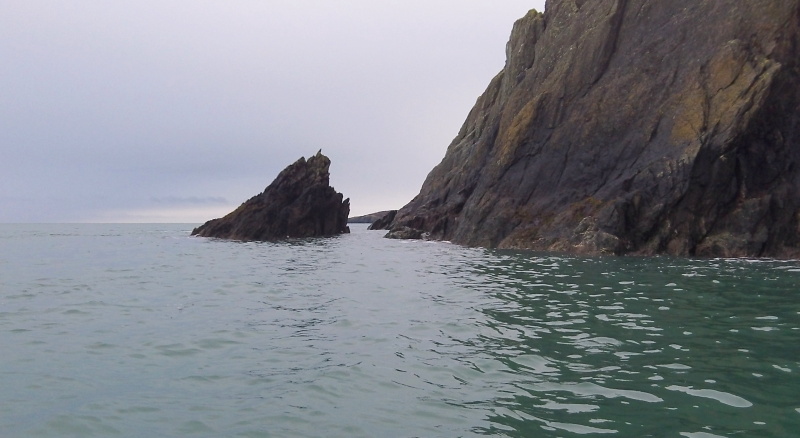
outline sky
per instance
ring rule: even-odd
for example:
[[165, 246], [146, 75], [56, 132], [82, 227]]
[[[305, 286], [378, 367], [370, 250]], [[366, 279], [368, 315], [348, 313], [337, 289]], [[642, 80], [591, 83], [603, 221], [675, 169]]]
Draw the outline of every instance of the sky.
[[351, 199], [351, 216], [402, 207], [417, 194], [428, 172], [439, 163], [479, 95], [505, 64], [505, 46], [514, 22], [531, 9], [544, 10], [544, 0], [157, 0], [118, 1], [96, 0], [0, 0], [0, 222], [171, 222], [200, 223], [225, 214], [261, 191], [288, 165], [321, 149], [331, 160], [331, 186]]

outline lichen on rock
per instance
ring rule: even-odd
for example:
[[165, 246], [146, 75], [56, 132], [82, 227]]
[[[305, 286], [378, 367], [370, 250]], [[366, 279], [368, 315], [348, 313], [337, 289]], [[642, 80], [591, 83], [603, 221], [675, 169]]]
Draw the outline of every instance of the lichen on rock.
[[507, 64], [481, 95], [442, 160], [429, 174], [417, 196], [399, 211], [387, 229], [406, 227], [429, 233], [431, 237], [468, 245], [590, 253], [800, 257], [800, 0], [680, 0], [668, 1], [628, 0], [549, 0], [544, 14], [531, 12], [514, 25], [506, 50]]

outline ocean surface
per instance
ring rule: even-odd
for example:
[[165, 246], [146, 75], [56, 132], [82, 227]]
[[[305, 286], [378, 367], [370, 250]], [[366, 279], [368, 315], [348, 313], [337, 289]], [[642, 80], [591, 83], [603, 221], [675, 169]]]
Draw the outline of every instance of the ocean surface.
[[246, 243], [188, 237], [193, 225], [2, 224], [0, 230], [0, 437], [594, 437], [800, 437], [800, 262], [771, 260], [581, 257], [467, 248], [443, 242], [395, 241], [355, 224], [350, 235], [274, 243]]

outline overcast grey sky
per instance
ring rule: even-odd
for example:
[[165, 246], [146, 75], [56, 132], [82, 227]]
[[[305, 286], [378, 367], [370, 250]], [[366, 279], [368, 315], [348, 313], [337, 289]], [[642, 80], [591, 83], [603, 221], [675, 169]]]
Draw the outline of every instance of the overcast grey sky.
[[265, 188], [285, 166], [320, 149], [332, 159], [331, 184], [351, 200], [351, 215], [401, 207], [417, 194], [426, 174], [440, 161], [473, 104], [504, 63], [506, 43], [514, 21], [533, 8], [544, 10], [544, 0], [304, 0], [124, 0], [0, 0], [0, 173], [0, 222], [202, 222], [225, 214]]

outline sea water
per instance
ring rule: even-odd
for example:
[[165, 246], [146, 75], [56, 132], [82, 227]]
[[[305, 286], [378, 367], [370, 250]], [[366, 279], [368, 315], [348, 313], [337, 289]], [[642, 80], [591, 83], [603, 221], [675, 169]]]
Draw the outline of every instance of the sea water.
[[292, 240], [278, 243], [237, 242], [188, 236], [193, 225], [5, 225], [0, 230], [0, 437], [476, 437], [792, 437], [800, 435], [800, 262], [771, 260], [584, 257], [467, 248], [442, 242], [388, 240], [358, 224], [351, 234], [333, 238]]

